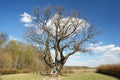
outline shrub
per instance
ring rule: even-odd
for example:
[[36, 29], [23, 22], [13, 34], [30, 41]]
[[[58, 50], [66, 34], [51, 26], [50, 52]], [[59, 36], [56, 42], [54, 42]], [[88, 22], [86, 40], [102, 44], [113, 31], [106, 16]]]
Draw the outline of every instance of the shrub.
[[120, 78], [120, 64], [114, 64], [110, 65], [102, 65], [98, 67], [97, 68], [96, 72], [99, 73], [100, 73], [113, 76]]
[[18, 73], [18, 70], [16, 69], [0, 69], [0, 74], [4, 75], [5, 74], [14, 74]]
[[32, 72], [31, 69], [22, 69], [18, 72], [21, 73], [31, 73]]
[[30, 69], [20, 69], [22, 70], [14, 69], [4, 69], [6, 68], [2, 69], [1, 67], [0, 72], [0, 74], [4, 75], [5, 74], [11, 74], [24, 73], [31, 73], [33, 71]]
[[63, 70], [62, 69], [61, 74], [71, 74], [75, 72], [72, 70]]

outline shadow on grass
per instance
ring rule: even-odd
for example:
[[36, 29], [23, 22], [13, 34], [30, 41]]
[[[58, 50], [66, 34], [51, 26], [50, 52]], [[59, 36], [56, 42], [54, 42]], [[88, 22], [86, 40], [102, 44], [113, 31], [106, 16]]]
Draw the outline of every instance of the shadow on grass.
[[118, 75], [111, 75], [103, 73], [95, 72], [101, 74], [102, 74], [113, 77], [118, 79], [119, 80], [120, 80], [120, 74]]

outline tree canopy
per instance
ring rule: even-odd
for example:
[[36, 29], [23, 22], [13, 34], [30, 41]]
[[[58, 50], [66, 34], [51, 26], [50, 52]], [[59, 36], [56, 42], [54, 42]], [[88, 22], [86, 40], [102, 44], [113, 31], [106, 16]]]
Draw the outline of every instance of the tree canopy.
[[[48, 5], [44, 10], [40, 12], [40, 10], [41, 9], [37, 8], [33, 11], [34, 13], [34, 15], [30, 18], [32, 18], [34, 22], [31, 23], [35, 25], [31, 27], [27, 27], [26, 36], [28, 41], [32, 43], [34, 45], [40, 48], [40, 52], [43, 56], [43, 58], [46, 64], [51, 68], [55, 68], [58, 73], [59, 73], [63, 66], [66, 62], [69, 57], [77, 52], [88, 52], [89, 50], [84, 44], [87, 42], [93, 42], [93, 39], [96, 34], [98, 34], [98, 32], [95, 28], [95, 26], [91, 24], [84, 19], [80, 17], [80, 13], [77, 11], [73, 11], [69, 13], [71, 14], [66, 13], [64, 7], [58, 6], [57, 6], [53, 9]], [[52, 55], [54, 54], [55, 56]]]

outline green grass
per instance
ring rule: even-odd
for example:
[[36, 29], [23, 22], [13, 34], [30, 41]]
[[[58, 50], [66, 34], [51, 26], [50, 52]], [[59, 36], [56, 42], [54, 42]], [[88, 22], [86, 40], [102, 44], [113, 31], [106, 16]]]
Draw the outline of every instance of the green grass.
[[[100, 74], [96, 73], [94, 73], [88, 72], [90, 73], [86, 72], [88, 73], [79, 73], [81, 74], [77, 73], [76, 73], [68, 75], [66, 74], [60, 77], [63, 77], [63, 80], [119, 80], [116, 78], [112, 77]], [[12, 74], [10, 75], [2, 75], [0, 76], [0, 80], [42, 80], [40, 79], [45, 78], [49, 76], [44, 76], [33, 74]]]
[[66, 75], [64, 79], [65, 80], [118, 80], [118, 79], [113, 77], [101, 74], [95, 73], [91, 72], [93, 73], [90, 72], [89, 73], [85, 73], [77, 74], [79, 73], [76, 74]]
[[41, 80], [41, 76], [40, 75], [30, 74], [12, 74], [8, 75], [2, 75], [0, 76], [0, 80]]

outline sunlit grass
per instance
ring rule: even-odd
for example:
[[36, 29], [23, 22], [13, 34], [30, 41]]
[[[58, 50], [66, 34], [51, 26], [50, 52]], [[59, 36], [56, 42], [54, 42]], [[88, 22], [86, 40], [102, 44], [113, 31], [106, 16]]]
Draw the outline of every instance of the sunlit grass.
[[8, 75], [2, 75], [0, 78], [0, 80], [41, 80], [41, 76], [40, 75], [30, 74], [12, 74]]
[[63, 79], [66, 80], [117, 80], [119, 79], [109, 76], [96, 73], [94, 73], [88, 72], [90, 73], [84, 73], [78, 74], [78, 73], [76, 74], [66, 75], [67, 76]]
[[[69, 74], [65, 74], [59, 77], [62, 77], [62, 80], [117, 80], [119, 79], [109, 76], [100, 74], [91, 72], [87, 72], [83, 73], [79, 73]], [[9, 75], [2, 75], [0, 76], [0, 80], [41, 80], [49, 76], [43, 76], [35, 74], [11, 74]]]

